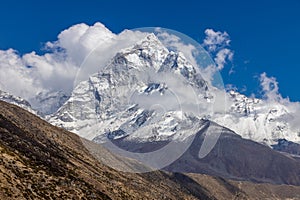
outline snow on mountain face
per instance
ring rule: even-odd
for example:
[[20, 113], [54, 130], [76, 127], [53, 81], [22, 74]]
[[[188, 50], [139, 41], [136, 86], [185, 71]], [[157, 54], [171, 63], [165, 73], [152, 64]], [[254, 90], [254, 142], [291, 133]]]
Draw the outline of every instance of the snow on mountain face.
[[15, 96], [8, 93], [0, 90], [0, 100], [10, 103], [14, 104], [32, 113], [41, 117], [45, 117], [46, 115], [51, 114], [57, 111], [66, 101], [66, 100], [70, 97], [62, 92], [56, 92], [40, 93], [34, 98], [29, 101], [26, 100], [20, 97]]
[[[114, 139], [125, 137], [135, 140], [166, 140], [172, 138], [181, 139], [190, 135], [194, 124], [198, 123], [201, 119], [210, 116], [210, 106], [209, 102], [213, 100], [207, 85], [197, 70], [187, 61], [182, 53], [169, 51], [154, 35], [150, 34], [146, 38], [130, 48], [124, 49], [117, 54], [106, 67], [98, 73], [93, 75], [86, 81], [80, 82], [74, 90], [69, 100], [53, 115], [48, 118], [51, 123], [65, 128], [78, 134], [83, 137], [103, 143], [107, 138]], [[279, 138], [283, 138], [295, 142], [300, 142], [300, 130], [293, 128], [289, 122], [291, 118], [289, 109], [284, 105], [278, 102], [270, 103], [260, 99], [249, 98], [237, 92], [230, 91], [227, 98], [231, 105], [226, 114], [215, 114], [209, 119], [231, 129], [245, 138], [269, 145], [275, 144]], [[199, 112], [194, 112], [198, 105], [202, 113], [207, 113], [199, 116]], [[195, 92], [196, 96], [189, 96]]]
[[277, 143], [278, 139], [284, 138], [290, 141], [296, 142], [300, 143], [300, 130], [291, 126], [290, 122], [292, 118], [292, 116], [289, 110], [286, 106], [279, 102], [269, 102], [259, 99], [253, 98], [249, 98], [237, 92], [231, 91], [228, 93], [229, 97], [229, 102], [232, 102], [231, 107], [225, 116], [216, 116], [213, 120], [222, 125], [231, 129], [242, 136], [242, 137], [270, 145]]
[[57, 91], [59, 92], [42, 92], [35, 96], [37, 97], [30, 99], [30, 102], [32, 106], [35, 110], [37, 110], [43, 115], [47, 115], [55, 113], [69, 98], [69, 95], [68, 95], [61, 91]]
[[[201, 119], [196, 111], [198, 101], [207, 102], [207, 97], [208, 89], [206, 83], [196, 70], [184, 57], [181, 53], [170, 52], [167, 48], [164, 47], [154, 34], [149, 34], [146, 38], [130, 48], [125, 49], [116, 54], [116, 55], [106, 67], [98, 73], [93, 75], [86, 81], [79, 83], [73, 92], [70, 98], [49, 120], [52, 124], [60, 126], [77, 133], [83, 137], [103, 142], [108, 139], [115, 139], [127, 136], [129, 138], [143, 140], [165, 140], [175, 136], [176, 134], [176, 138], [188, 137], [188, 135], [195, 133], [194, 127]], [[203, 106], [202, 113], [207, 113], [204, 109], [208, 109], [210, 106]]]
[[15, 96], [8, 93], [0, 90], [0, 100], [16, 105], [32, 113], [37, 115], [36, 111], [33, 110], [29, 102], [25, 100], [20, 97]]

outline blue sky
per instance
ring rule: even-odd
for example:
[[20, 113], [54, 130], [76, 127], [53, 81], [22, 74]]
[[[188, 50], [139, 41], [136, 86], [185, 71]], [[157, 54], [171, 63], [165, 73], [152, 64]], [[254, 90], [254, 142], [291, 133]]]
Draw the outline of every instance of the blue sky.
[[[249, 1], [185, 1], [181, 2], [171, 1], [95, 1], [73, 1], [69, 0], [61, 1], [12, 1], [1, 2], [0, 11], [0, 49], [4, 50], [10, 48], [18, 50], [21, 54], [30, 52], [34, 50], [41, 53], [41, 48], [46, 41], [55, 41], [59, 33], [72, 25], [83, 22], [91, 25], [98, 21], [103, 23], [112, 31], [117, 33], [125, 29], [130, 29], [142, 27], [157, 26], [172, 29], [184, 33], [201, 43], [205, 36], [204, 29], [211, 28], [217, 31], [226, 31], [231, 37], [231, 48], [234, 52], [233, 63], [226, 66], [222, 73], [225, 84], [233, 84], [240, 88], [247, 87], [246, 94], [257, 93], [259, 84], [258, 77], [262, 72], [266, 72], [268, 76], [275, 76], [279, 84], [281, 94], [285, 97], [289, 96], [291, 100], [300, 101], [300, 91], [298, 87], [300, 83], [300, 68], [299, 64], [300, 52], [300, 1], [295, 0], [281, 1], [274, 0], [270, 1], [257, 0]], [[233, 65], [235, 73], [228, 75], [231, 65]]]

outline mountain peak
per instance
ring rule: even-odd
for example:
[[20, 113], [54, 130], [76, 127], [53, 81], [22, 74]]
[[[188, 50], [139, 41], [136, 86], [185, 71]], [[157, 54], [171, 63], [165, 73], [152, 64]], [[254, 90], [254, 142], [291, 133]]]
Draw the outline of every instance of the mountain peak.
[[125, 53], [129, 51], [130, 53], [133, 48], [134, 50], [141, 49], [163, 49], [167, 51], [168, 51], [167, 49], [157, 37], [153, 33], [149, 33], [148, 35], [134, 45], [130, 47], [126, 48], [120, 51]]
[[[181, 126], [175, 127], [183, 121], [177, 112], [181, 112], [176, 99], [180, 96], [184, 101], [184, 105], [188, 113], [192, 112], [189, 106], [194, 106], [196, 96], [188, 97], [187, 93], [193, 93], [192, 88], [199, 94], [203, 94], [204, 80], [197, 74], [196, 70], [181, 53], [169, 51], [154, 34], [148, 34], [146, 37], [131, 47], [122, 50], [114, 56], [109, 64], [96, 74], [92, 75], [89, 80], [81, 82], [73, 91], [71, 98], [51, 117], [50, 122], [73, 131], [84, 137], [91, 139], [99, 135], [105, 137], [109, 132], [125, 133], [122, 136], [130, 134], [134, 132], [139, 128], [145, 126], [154, 129], [151, 125], [152, 121], [160, 120], [158, 133], [161, 138], [169, 136], [181, 131]], [[162, 117], [155, 108], [147, 105], [156, 101], [167, 109], [166, 112]], [[86, 135], [87, 131], [85, 128], [92, 130], [90, 135]], [[143, 136], [148, 137], [152, 133], [145, 132]], [[171, 91], [180, 90], [177, 96]], [[101, 128], [96, 128], [97, 123], [102, 123]], [[189, 123], [192, 119], [184, 119]], [[175, 102], [170, 102], [170, 98]]]
[[[190, 85], [193, 88], [201, 102], [207, 103], [207, 97], [211, 96], [205, 80], [201, 76], [196, 69], [185, 57], [183, 53], [170, 51], [162, 43], [155, 35], [152, 33], [147, 35], [141, 40], [134, 45], [118, 52], [107, 66], [97, 74], [92, 75], [88, 81], [84, 81], [73, 90], [72, 97], [62, 108], [49, 119], [51, 123], [62, 126], [67, 129], [75, 132], [84, 137], [91, 139], [99, 135], [106, 137], [105, 133], [115, 132], [124, 136], [129, 132], [135, 132], [139, 126], [132, 128], [132, 122], [136, 121], [140, 118], [145, 120], [142, 122], [151, 121], [151, 116], [143, 107], [148, 108], [146, 105], [154, 102], [155, 98], [161, 100], [169, 95], [164, 95], [164, 93], [172, 90], [171, 84], [176, 82], [177, 86], [173, 88], [176, 93], [182, 92], [184, 101], [189, 101], [187, 93]], [[211, 120], [236, 132], [245, 138], [260, 142], [269, 145], [274, 144], [278, 138], [283, 138], [295, 142], [300, 142], [299, 130], [294, 129], [289, 123], [290, 118], [283, 105], [267, 104], [262, 100], [255, 98], [251, 98], [234, 91], [228, 91], [227, 98], [230, 106], [227, 114], [215, 114]], [[162, 135], [168, 135], [175, 132], [177, 124], [175, 112], [170, 114], [173, 118], [172, 125], [164, 125], [171, 117], [162, 119], [161, 123], [156, 123], [162, 131]], [[134, 107], [135, 102], [131, 102], [132, 97], [141, 98], [145, 98], [142, 102], [138, 101], [139, 107]], [[95, 132], [92, 127], [97, 124], [99, 119], [101, 124], [101, 130], [97, 127]], [[85, 128], [92, 130], [88, 137]], [[193, 105], [193, 101], [185, 104], [187, 105]], [[130, 130], [125, 135], [126, 129]], [[184, 87], [178, 87], [181, 83]], [[176, 77], [173, 82], [172, 76]]]
[[[114, 65], [116, 64], [120, 64], [128, 66], [130, 68], [142, 68], [146, 66], [149, 67], [154, 67], [157, 71], [162, 64], [169, 53], [168, 49], [164, 46], [158, 38], [152, 33], [150, 34], [149, 34], [143, 39], [132, 46], [124, 49], [117, 53], [113, 60], [112, 64]], [[108, 66], [109, 68], [112, 66]]]
[[143, 47], [153, 47], [153, 45], [161, 46], [161, 47], [163, 46], [164, 48], [164, 46], [161, 42], [155, 35], [154, 33], [151, 33], [147, 35], [144, 39], [137, 43], [138, 46]]

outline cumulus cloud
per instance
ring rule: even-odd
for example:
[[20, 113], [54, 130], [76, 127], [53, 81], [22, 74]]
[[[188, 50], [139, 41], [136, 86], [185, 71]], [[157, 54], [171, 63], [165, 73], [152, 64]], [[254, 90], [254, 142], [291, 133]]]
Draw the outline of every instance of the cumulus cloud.
[[[102, 24], [98, 22], [91, 26], [82, 23], [70, 27], [59, 34], [57, 41], [47, 42], [45, 46], [48, 52], [41, 55], [33, 52], [21, 55], [14, 49], [0, 50], [0, 89], [21, 97], [28, 99], [32, 98], [40, 92], [57, 91], [61, 90], [66, 93], [70, 93], [75, 85], [80, 81], [87, 79], [89, 75], [98, 71], [108, 63], [112, 56], [122, 49], [131, 46], [145, 37], [147, 33], [136, 30], [125, 30], [118, 34], [113, 33]], [[230, 42], [230, 38], [227, 32], [214, 31], [213, 29], [208, 29], [204, 31], [206, 35], [202, 45], [213, 56], [216, 66], [209, 65], [207, 68], [201, 71], [202, 75], [208, 80], [212, 80], [214, 76], [218, 71], [222, 70], [227, 63], [233, 60], [234, 52], [229, 48]], [[195, 54], [198, 49], [193, 45], [181, 40], [178, 36], [162, 31], [157, 30], [159, 39], [167, 46], [181, 51], [193, 66], [198, 66], [199, 62], [196, 58]], [[278, 83], [274, 77], [268, 77], [266, 73], [262, 73], [259, 78], [261, 83], [262, 90], [266, 99], [284, 101], [279, 92]], [[285, 102], [290, 101], [285, 98]]]
[[0, 69], [1, 71], [0, 76], [0, 80], [1, 84], [0, 85], [2, 90], [7, 91], [13, 94], [16, 94], [23, 97], [27, 97], [32, 95], [42, 90], [39, 80], [35, 80], [32, 75], [35, 70], [29, 69], [26, 66], [22, 58], [14, 49], [9, 49], [5, 51], [0, 50]]
[[52, 50], [63, 49], [65, 50], [67, 58], [71, 61], [78, 65], [80, 65], [83, 60], [90, 52], [94, 48], [99, 45], [103, 45], [113, 39], [116, 36], [102, 24], [98, 22], [93, 25], [94, 26], [89, 26], [83, 23], [75, 25], [61, 32], [58, 36], [58, 40], [54, 42], [47, 42], [46, 44], [48, 48]]
[[83, 60], [80, 63], [80, 68], [78, 72], [75, 80], [74, 85], [77, 85], [80, 81], [87, 80], [90, 75], [100, 70], [107, 65], [110, 60], [116, 53], [125, 48], [132, 46], [142, 39], [146, 37], [147, 33], [142, 32], [138, 31], [125, 30], [120, 33], [112, 38], [105, 41], [101, 42], [90, 48]]
[[20, 96], [26, 99], [30, 99], [40, 92], [53, 90], [60, 91], [58, 90], [69, 91], [72, 84], [65, 84], [68, 82], [72, 82], [72, 78], [75, 76], [77, 69], [75, 66], [68, 62], [63, 58], [55, 53], [48, 53], [41, 56], [33, 52], [26, 54], [22, 56], [18, 54], [15, 50], [11, 49], [4, 51], [0, 51], [0, 68], [1, 72], [0, 77], [1, 87], [0, 89], [8, 92], [15, 95]]
[[[145, 37], [147, 33], [136, 30], [125, 30], [118, 34], [113, 33], [102, 24], [98, 22], [91, 26], [83, 23], [72, 26], [59, 34], [57, 41], [47, 42], [45, 45], [46, 53], [40, 55], [35, 52], [19, 55], [17, 51], [11, 49], [4, 51], [0, 51], [0, 68], [1, 72], [0, 77], [0, 89], [29, 100], [41, 92], [62, 91], [66, 93], [70, 93], [73, 87], [81, 81], [86, 80], [91, 74], [95, 73], [105, 66], [114, 55], [120, 50], [133, 45]], [[211, 29], [206, 29], [207, 36], [203, 42], [210, 50], [215, 51], [215, 62], [217, 66], [216, 70], [221, 70], [228, 61], [232, 60], [233, 54], [229, 48], [221, 48], [228, 46], [230, 41], [227, 33], [216, 32]], [[156, 36], [169, 48], [179, 49], [193, 66], [198, 66], [200, 61], [196, 60], [198, 49], [192, 44], [182, 40], [177, 36], [162, 31]]]
[[[118, 34], [113, 33], [101, 23], [96, 23], [91, 26], [82, 23], [70, 27], [59, 34], [56, 41], [50, 41], [46, 43], [45, 48], [48, 52], [40, 55], [34, 52], [21, 55], [14, 49], [0, 50], [0, 89], [29, 100], [41, 92], [62, 91], [69, 94], [77, 83], [83, 80], [87, 80], [88, 76], [98, 71], [107, 64], [112, 57], [120, 50], [133, 45], [145, 37], [147, 33], [136, 30], [125, 30]], [[234, 53], [230, 48], [230, 38], [227, 32], [214, 31], [212, 28], [205, 30], [206, 36], [202, 44], [212, 58], [211, 60], [207, 53], [202, 52], [194, 45], [186, 41], [182, 41], [178, 36], [162, 31], [157, 35], [164, 45], [171, 49], [180, 50], [193, 66], [199, 66], [200, 71], [202, 76], [211, 84], [215, 79], [219, 84], [222, 83], [220, 76], [219, 71], [224, 69], [225, 65], [233, 61]], [[176, 93], [170, 93], [162, 97], [154, 95], [152, 99], [148, 97], [147, 98], [139, 97], [140, 104], [145, 106], [152, 105], [153, 101], [159, 99], [159, 103], [163, 104], [166, 109], [174, 109], [179, 105], [186, 111], [193, 113], [203, 111], [208, 114], [213, 106], [213, 112], [223, 114], [224, 109], [229, 111], [234, 102], [224, 94], [224, 90], [219, 90], [213, 91], [216, 101], [209, 107], [199, 107], [199, 105], [207, 105], [205, 102], [195, 101], [195, 99], [199, 100], [192, 90], [185, 85], [181, 85], [176, 76], [175, 78], [170, 75], [166, 82], [169, 86], [169, 92], [173, 88]], [[276, 78], [272, 77], [268, 77], [266, 73], [262, 73], [259, 78], [262, 91], [266, 100], [263, 106], [266, 107], [266, 112], [279, 104], [284, 105], [289, 114], [279, 119], [284, 122], [288, 121], [291, 126], [298, 132], [300, 132], [299, 122], [300, 114], [300, 102], [292, 102], [287, 98], [283, 98], [279, 92], [279, 87]], [[201, 69], [197, 58], [203, 59], [203, 63], [209, 64], [203, 69]], [[158, 82], [168, 75], [153, 77]], [[235, 86], [231, 85], [227, 85], [227, 89], [231, 89], [237, 90]], [[212, 66], [212, 59], [216, 63]], [[234, 70], [231, 67], [230, 73]]]
[[41, 92], [62, 91], [66, 93], [70, 93], [75, 84], [82, 80], [86, 80], [88, 76], [100, 70], [109, 60], [117, 52], [122, 49], [130, 46], [145, 37], [145, 33], [135, 31], [125, 30], [119, 34], [114, 34], [102, 24], [98, 22], [91, 26], [82, 23], [73, 26], [61, 32], [58, 36], [58, 40], [53, 42], [47, 42], [45, 48], [48, 53], [39, 55], [35, 52], [28, 53], [20, 56], [16, 50], [10, 49], [4, 51], [0, 50], [0, 89], [29, 100]]
[[63, 49], [67, 61], [73, 65], [77, 66], [79, 71], [76, 75], [75, 82], [74, 84], [77, 85], [81, 81], [85, 80], [92, 74], [102, 69], [116, 53], [122, 49], [134, 45], [138, 41], [144, 38], [147, 34], [137, 31], [125, 30], [118, 34], [114, 34], [101, 23], [97, 22], [93, 26], [89, 26], [85, 24], [78, 24], [71, 27], [61, 32], [58, 36], [58, 40], [54, 42], [48, 42], [47, 45], [48, 49], [50, 49], [54, 52], [57, 52], [61, 49]]

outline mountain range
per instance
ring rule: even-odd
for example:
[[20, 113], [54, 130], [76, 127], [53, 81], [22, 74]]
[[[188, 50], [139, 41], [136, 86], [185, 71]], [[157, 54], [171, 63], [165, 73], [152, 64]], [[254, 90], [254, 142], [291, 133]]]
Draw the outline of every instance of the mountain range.
[[[115, 55], [107, 66], [98, 67], [102, 69], [96, 74], [90, 76], [89, 80], [80, 82], [74, 89], [68, 101], [47, 119], [52, 123], [61, 126], [79, 134], [83, 132], [85, 125], [90, 127], [101, 122], [100, 130], [93, 131], [92, 135], [80, 135], [91, 139], [105, 133], [104, 129], [112, 129], [111, 132], [122, 126], [123, 127], [128, 126], [123, 121], [137, 120], [127, 116], [121, 117], [121, 112], [127, 109], [133, 110], [127, 115], [139, 117], [145, 116], [145, 112], [149, 106], [147, 101], [161, 103], [167, 111], [178, 111], [177, 116], [181, 112], [190, 115], [191, 113], [200, 119], [210, 117], [210, 120], [230, 129], [239, 134], [244, 138], [253, 140], [270, 146], [276, 144], [279, 138], [294, 142], [299, 143], [300, 139], [299, 129], [295, 128], [291, 122], [295, 120], [292, 111], [282, 103], [278, 102], [269, 102], [265, 100], [254, 98], [249, 98], [235, 91], [230, 91], [225, 94], [224, 99], [228, 105], [221, 114], [214, 113], [213, 116], [209, 116], [213, 105], [208, 103], [214, 92], [215, 88], [211, 87], [201, 76], [197, 67], [192, 66], [182, 53], [169, 50], [157, 39], [155, 35], [151, 34], [135, 45], [121, 51]], [[195, 113], [190, 111], [196, 107], [194, 101], [198, 101], [198, 105], [202, 104], [210, 107]], [[174, 122], [173, 127], [160, 126], [158, 129], [162, 129], [161, 136], [165, 134], [172, 134], [163, 129], [171, 129], [175, 127], [176, 122]], [[176, 121], [175, 112], [172, 112], [168, 120], [172, 121]], [[164, 102], [169, 102], [174, 101], [177, 105], [169, 105]], [[149, 136], [149, 133], [143, 135], [139, 133], [139, 137]], [[190, 97], [193, 91], [197, 96]], [[108, 124], [113, 120], [114, 127]], [[164, 119], [164, 124], [166, 124], [167, 119]], [[140, 105], [135, 108], [134, 105]], [[65, 98], [62, 102], [66, 102]], [[177, 106], [173, 108], [170, 106]]]
[[154, 171], [146, 173], [128, 173], [114, 170], [100, 162], [98, 158], [91, 154], [91, 148], [99, 156], [129, 167], [135, 166], [146, 167], [131, 159], [122, 161], [115, 155], [101, 146], [84, 139], [75, 134], [51, 125], [33, 114], [15, 105], [0, 101], [0, 150], [1, 154], [0, 161], [0, 199], [7, 199], [217, 199], [221, 200], [230, 199], [295, 199], [300, 198], [300, 187], [296, 186], [267, 184], [263, 183], [257, 184], [245, 181], [235, 181], [213, 176], [204, 175], [196, 173], [173, 173], [162, 171]]
[[[7, 198], [15, 194], [25, 197], [27, 193], [35, 197], [53, 195], [58, 198], [64, 195], [83, 196], [87, 198], [111, 198], [115, 199], [144, 197], [157, 199], [168, 198], [175, 199], [179, 196], [185, 199], [224, 199], [232, 198], [258, 199], [273, 196], [277, 198], [299, 198], [300, 172], [300, 131], [295, 124], [297, 120], [290, 108], [282, 102], [247, 97], [235, 91], [227, 91], [217, 88], [201, 76], [201, 68], [192, 65], [183, 53], [168, 49], [153, 33], [133, 46], [126, 48], [117, 53], [106, 66], [99, 66], [99, 71], [91, 75], [88, 80], [80, 81], [70, 95], [60, 91], [41, 93], [30, 102], [1, 91], [0, 100], [14, 104], [32, 113], [30, 114], [14, 106], [1, 102], [1, 141], [4, 158], [2, 162], [6, 171], [2, 172], [3, 187], [5, 192], [0, 194]], [[275, 187], [281, 187], [282, 191], [274, 192]], [[133, 174], [127, 172], [147, 172], [143, 174]], [[35, 180], [43, 180], [41, 184], [34, 184]], [[283, 184], [296, 186], [277, 186], [273, 184]], [[265, 189], [265, 193], [259, 190], [258, 185]], [[156, 196], [151, 197], [149, 191], [154, 192]], [[18, 185], [18, 180], [26, 181]], [[127, 186], [129, 180], [135, 180]], [[219, 196], [222, 190], [225, 196]], [[286, 191], [291, 191], [290, 197]], [[219, 188], [216, 192], [213, 187]], [[47, 121], [40, 120], [38, 116]]]

